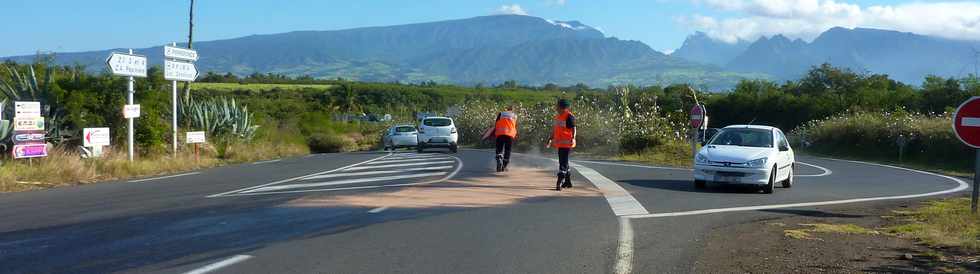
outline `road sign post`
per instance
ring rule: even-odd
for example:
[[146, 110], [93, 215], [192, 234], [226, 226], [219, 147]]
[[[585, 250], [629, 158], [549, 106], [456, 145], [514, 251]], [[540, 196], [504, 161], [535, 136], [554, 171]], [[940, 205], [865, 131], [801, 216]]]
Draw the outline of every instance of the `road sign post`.
[[[131, 48], [128, 54], [112, 53], [106, 61], [108, 67], [114, 75], [127, 76], [127, 105], [134, 105], [133, 99], [134, 93], [134, 87], [135, 77], [146, 77], [147, 71], [147, 60], [145, 56], [134, 55]], [[129, 162], [134, 160], [134, 117], [128, 117], [128, 129], [127, 140]]]
[[177, 81], [183, 81], [192, 82], [197, 78], [199, 73], [193, 63], [199, 58], [196, 51], [189, 49], [177, 48], [175, 42], [170, 45], [164, 47], [165, 65], [165, 80], [172, 80], [172, 146], [173, 154], [176, 155], [178, 146], [177, 136], [178, 132], [177, 116], [178, 111], [177, 92]]
[[697, 152], [697, 146], [699, 142], [699, 135], [701, 130], [704, 125], [706, 118], [704, 107], [695, 99], [695, 104], [692, 108], [690, 112], [691, 138], [692, 156], [696, 156]]
[[958, 139], [968, 146], [976, 150], [975, 165], [975, 170], [971, 200], [971, 212], [975, 214], [978, 208], [978, 197], [980, 197], [980, 96], [975, 96], [962, 103], [957, 109], [953, 116], [952, 125]]

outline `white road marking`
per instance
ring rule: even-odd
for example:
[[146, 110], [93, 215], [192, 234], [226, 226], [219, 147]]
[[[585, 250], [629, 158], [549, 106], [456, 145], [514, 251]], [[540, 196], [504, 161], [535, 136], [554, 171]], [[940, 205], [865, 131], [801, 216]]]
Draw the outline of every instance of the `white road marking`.
[[382, 164], [399, 163], [418, 162], [423, 161], [446, 160], [450, 160], [453, 158], [445, 157], [442, 157], [438, 158], [415, 158], [393, 159], [386, 159], [382, 161], [371, 162], [373, 163], [371, 164]]
[[264, 164], [273, 163], [281, 161], [281, 159], [277, 159], [273, 160], [262, 161], [251, 163], [255, 165]]
[[878, 166], [908, 171], [922, 174], [935, 176], [951, 180], [959, 184], [957, 187], [945, 190], [919, 194], [860, 198], [817, 202], [766, 205], [739, 207], [712, 209], [677, 212], [636, 215], [625, 216], [628, 218], [657, 218], [709, 214], [726, 212], [749, 211], [772, 209], [802, 207], [843, 204], [887, 200], [893, 200], [917, 198], [947, 194], [961, 191], [969, 188], [969, 185], [964, 181], [960, 179], [944, 175], [923, 171], [887, 165], [857, 161], [823, 158], [827, 160], [840, 161]]
[[363, 170], [367, 169], [371, 169], [388, 168], [395, 167], [418, 166], [444, 164], [452, 163], [455, 161], [437, 161], [433, 162], [415, 163], [398, 164], [378, 165], [358, 166], [354, 167], [350, 167], [343, 170], [346, 171]]
[[817, 177], [828, 176], [832, 174], [833, 173], [831, 170], [818, 165], [801, 162], [797, 162], [795, 163], [813, 167], [821, 170], [823, 172], [820, 174], [805, 174], [801, 175], [794, 172], [794, 177]]
[[339, 185], [362, 183], [380, 181], [387, 181], [405, 179], [446, 175], [448, 172], [432, 172], [430, 173], [424, 173], [404, 175], [377, 177], [342, 180], [317, 183], [294, 184], [270, 186], [245, 191], [242, 193], [247, 193], [271, 191], [276, 191], [292, 189]]
[[616, 216], [620, 216], [644, 214], [650, 213], [626, 190], [611, 180], [592, 169], [575, 163], [571, 165], [583, 176], [599, 189], [609, 204]]
[[385, 206], [387, 207], [380, 207], [369, 210], [368, 213], [379, 213], [388, 209], [389, 207]]
[[614, 273], [621, 274], [631, 273], [633, 261], [633, 243], [634, 233], [632, 228], [630, 218], [620, 217], [619, 218], [620, 229], [617, 250], [617, 256], [614, 267]]
[[200, 172], [189, 172], [191, 173], [187, 173], [158, 177], [132, 180], [127, 181], [133, 183], [138, 182], [142, 182], [156, 180], [171, 178], [186, 176], [200, 174]]
[[438, 154], [418, 155], [397, 155], [396, 153], [396, 156], [389, 157], [389, 159], [417, 159], [438, 158], [448, 158], [452, 156], [450, 156], [442, 154]]
[[961, 124], [962, 126], [971, 127], [980, 127], [980, 118], [974, 117], [963, 117], [961, 120]]
[[426, 171], [443, 170], [452, 169], [453, 167], [451, 164], [446, 166], [428, 167], [419, 168], [415, 168], [394, 170], [386, 170], [374, 171], [360, 172], [340, 173], [336, 173], [320, 175], [315, 176], [302, 179], [303, 180], [313, 180], [329, 178], [345, 177], [360, 176], [370, 175], [389, 174], [409, 172], [422, 171]]
[[216, 270], [253, 258], [252, 256], [248, 255], [237, 255], [227, 259], [198, 268], [188, 272], [185, 272], [185, 274], [200, 274], [209, 273]]
[[454, 157], [458, 164], [456, 169], [445, 177], [438, 180], [435, 180], [423, 182], [407, 183], [397, 184], [375, 185], [351, 187], [306, 190], [286, 191], [251, 193], [237, 193], [227, 194], [223, 196], [244, 196], [265, 195], [278, 194], [297, 193], [320, 192], [355, 190], [369, 189], [391, 187], [399, 187], [421, 185], [444, 182], [456, 176], [463, 167], [462, 161], [458, 158]]
[[361, 162], [337, 168], [332, 170], [314, 173], [306, 175], [285, 179], [261, 185], [243, 188], [207, 196], [205, 197], [210, 198], [225, 196], [233, 193], [245, 191], [252, 189], [273, 185], [292, 181], [296, 180], [300, 180], [304, 178], [309, 177], [325, 174], [341, 170], [362, 164], [369, 163], [373, 161], [378, 160], [390, 156], [390, 153], [385, 155]]

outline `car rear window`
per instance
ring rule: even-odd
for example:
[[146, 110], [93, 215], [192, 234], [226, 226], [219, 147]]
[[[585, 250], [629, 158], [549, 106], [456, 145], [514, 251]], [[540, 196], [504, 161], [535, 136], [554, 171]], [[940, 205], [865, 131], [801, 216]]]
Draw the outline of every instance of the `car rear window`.
[[398, 127], [394, 130], [397, 132], [402, 133], [409, 132], [413, 132], [417, 130], [413, 127], [409, 126], [401, 126], [403, 127]]
[[452, 125], [452, 120], [444, 118], [434, 118], [430, 119], [425, 119], [422, 123], [426, 126], [430, 126], [439, 127], [448, 126]]

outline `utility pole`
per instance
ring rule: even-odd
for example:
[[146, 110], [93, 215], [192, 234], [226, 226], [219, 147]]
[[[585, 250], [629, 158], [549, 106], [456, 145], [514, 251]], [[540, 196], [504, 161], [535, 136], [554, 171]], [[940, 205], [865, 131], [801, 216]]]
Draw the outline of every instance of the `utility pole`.
[[[188, 38], [187, 49], [193, 49], [192, 45], [193, 41], [194, 15], [194, 10], [195, 2], [194, 0], [190, 0], [189, 19], [189, 27]], [[185, 82], [183, 88], [184, 88], [185, 98], [189, 98], [190, 94], [190, 82]]]

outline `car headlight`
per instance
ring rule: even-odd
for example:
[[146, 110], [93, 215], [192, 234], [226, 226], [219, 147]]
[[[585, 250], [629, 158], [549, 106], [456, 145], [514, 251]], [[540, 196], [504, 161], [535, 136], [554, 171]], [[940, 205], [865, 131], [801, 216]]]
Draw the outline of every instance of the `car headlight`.
[[765, 166], [768, 158], [764, 157], [763, 158], [757, 159], [747, 162], [747, 164], [749, 167], [756, 168], [760, 168]]
[[697, 154], [695, 158], [695, 162], [698, 164], [706, 164], [709, 162], [706, 156], [705, 156], [701, 154]]

